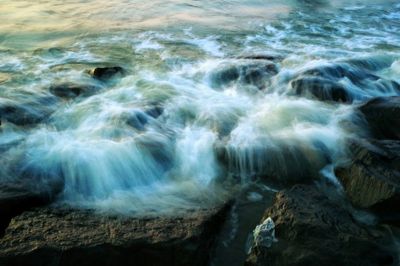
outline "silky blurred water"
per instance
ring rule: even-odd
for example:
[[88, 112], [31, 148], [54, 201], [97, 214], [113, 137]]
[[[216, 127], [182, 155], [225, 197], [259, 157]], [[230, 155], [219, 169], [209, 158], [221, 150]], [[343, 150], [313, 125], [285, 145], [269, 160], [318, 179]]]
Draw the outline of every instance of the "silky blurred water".
[[[346, 159], [344, 140], [355, 133], [345, 122], [352, 119], [354, 107], [357, 103], [374, 96], [395, 95], [394, 91], [375, 90], [372, 85], [359, 86], [344, 77], [340, 82], [348, 87], [355, 100], [353, 104], [341, 104], [294, 96], [288, 93], [290, 80], [303, 70], [358, 58], [376, 67], [374, 74], [384, 79], [400, 82], [400, 4], [396, 1], [265, 1], [257, 0], [235, 1], [193, 1], [183, 0], [168, 1], [94, 0], [42, 1], [0, 0], [0, 105], [21, 105], [24, 111], [41, 119], [32, 123], [17, 123], [3, 114], [0, 135], [0, 180], [10, 182], [23, 178], [31, 179], [39, 188], [58, 180], [64, 185], [58, 200], [75, 206], [134, 213], [165, 212], [205, 206], [226, 200], [236, 191], [261, 175], [280, 180], [292, 177], [299, 167], [309, 168], [303, 175], [311, 175]], [[262, 90], [251, 85], [234, 82], [220, 86], [214, 77], [222, 69], [248, 63], [239, 56], [261, 54], [280, 58], [275, 63], [279, 72], [265, 83]], [[51, 94], [49, 87], [67, 82], [95, 87], [97, 93], [74, 99], [60, 99]], [[85, 70], [107, 65], [124, 67], [127, 75], [106, 83], [91, 78]], [[228, 152], [221, 162], [220, 146]], [[157, 116], [149, 114], [155, 110], [162, 110]], [[310, 165], [301, 165], [304, 157]]]

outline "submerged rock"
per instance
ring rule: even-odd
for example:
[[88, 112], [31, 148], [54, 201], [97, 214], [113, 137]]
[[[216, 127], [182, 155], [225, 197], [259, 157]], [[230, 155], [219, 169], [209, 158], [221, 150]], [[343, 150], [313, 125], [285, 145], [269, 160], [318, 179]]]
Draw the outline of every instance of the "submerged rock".
[[357, 223], [350, 213], [344, 208], [343, 204], [333, 201], [313, 186], [297, 185], [291, 189], [279, 192], [276, 196], [273, 206], [267, 210], [262, 221], [269, 217], [275, 222], [275, 230], [278, 241], [272, 243], [269, 247], [264, 245], [255, 245], [251, 250], [246, 265], [376, 265], [397, 265], [397, 252], [391, 246], [386, 243], [386, 233], [374, 228], [367, 228]]
[[182, 216], [174, 217], [131, 218], [120, 216], [106, 216], [89, 211], [45, 208], [26, 212], [14, 218], [7, 229], [5, 236], [0, 241], [0, 265], [5, 266], [17, 265], [21, 266], [36, 265], [88, 265], [105, 265], [114, 266], [131, 264], [138, 265], [208, 265], [215, 238], [228, 210], [228, 205], [216, 208], [195, 210]]
[[259, 60], [266, 60], [275, 62], [278, 61], [282, 61], [284, 57], [280, 55], [272, 54], [249, 54], [247, 55], [243, 55], [238, 57], [238, 59], [242, 59]]
[[348, 167], [344, 167], [336, 169], [336, 174], [342, 184], [349, 199], [354, 206], [362, 208], [369, 208], [381, 217], [382, 222], [386, 222], [400, 224], [400, 141], [374, 141], [371, 143], [365, 140], [360, 141], [353, 141], [349, 144], [351, 152], [352, 160]]
[[126, 124], [140, 131], [144, 130], [146, 125], [153, 119], [157, 118], [163, 113], [163, 109], [159, 106], [155, 106], [155, 107], [148, 108], [143, 110], [135, 110], [131, 112], [124, 115], [124, 119], [126, 120]]
[[88, 73], [94, 78], [102, 81], [106, 81], [114, 77], [119, 75], [120, 76], [124, 74], [125, 70], [121, 67], [117, 66], [112, 66], [114, 67], [99, 67], [89, 70]]
[[63, 98], [70, 99], [75, 98], [79, 96], [89, 96], [101, 89], [101, 87], [89, 84], [84, 84], [66, 83], [62, 83], [60, 84], [54, 85], [49, 88], [49, 91], [54, 95]]
[[281, 142], [275, 141], [274, 145], [260, 145], [254, 144], [254, 146], [244, 147], [226, 146], [222, 143], [218, 143], [215, 148], [218, 161], [226, 168], [228, 172], [236, 176], [249, 176], [259, 178], [269, 182], [273, 182], [282, 185], [301, 183], [307, 183], [319, 177], [319, 171], [331, 161], [328, 150], [324, 144], [319, 142], [315, 143], [313, 147], [306, 145]]
[[363, 114], [367, 122], [373, 138], [380, 139], [385, 139], [400, 140], [400, 97], [395, 96], [393, 97], [386, 97], [376, 98], [369, 101], [359, 107], [359, 111]]
[[54, 97], [39, 97], [32, 95], [27, 97], [32, 99], [23, 99], [13, 100], [0, 97], [0, 121], [5, 120], [10, 122], [16, 125], [21, 126], [31, 125], [39, 123], [49, 117], [49, 115], [55, 111], [56, 104], [57, 102]]
[[350, 103], [356, 100], [362, 100], [377, 95], [378, 92], [384, 95], [400, 95], [400, 85], [396, 81], [383, 79], [373, 72], [391, 65], [385, 64], [375, 64], [371, 61], [359, 59], [345, 61], [323, 64], [323, 65], [307, 69], [298, 73], [290, 83], [291, 93], [297, 95], [315, 98], [322, 101], [330, 101]]
[[244, 59], [239, 61], [236, 63], [228, 64], [224, 66], [220, 69], [211, 74], [211, 80], [214, 86], [218, 87], [227, 86], [233, 83], [233, 82], [237, 82], [243, 85], [253, 85], [260, 89], [264, 89], [268, 83], [270, 78], [278, 73], [278, 68], [276, 64], [271, 61], [262, 59], [256, 60]]
[[306, 76], [295, 79], [291, 82], [291, 86], [293, 89], [295, 94], [301, 96], [309, 96], [316, 99], [324, 101], [331, 101], [349, 103], [353, 101], [351, 94], [348, 93], [344, 86], [337, 82], [321, 77]]

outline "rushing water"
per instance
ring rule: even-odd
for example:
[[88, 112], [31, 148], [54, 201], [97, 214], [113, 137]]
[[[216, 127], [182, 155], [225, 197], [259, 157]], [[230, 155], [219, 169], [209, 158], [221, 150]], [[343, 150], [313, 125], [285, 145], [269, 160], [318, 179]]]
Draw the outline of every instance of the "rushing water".
[[[396, 1], [358, 1], [256, 0], [208, 1], [182, 0], [160, 1], [116, 0], [0, 0], [0, 113], [1, 117], [0, 146], [0, 179], [4, 182], [28, 181], [33, 189], [45, 190], [63, 184], [56, 200], [77, 206], [133, 213], [165, 212], [214, 204], [227, 198], [238, 189], [259, 177], [279, 183], [307, 178], [332, 178], [329, 168], [345, 159], [344, 139], [359, 132], [349, 121], [354, 121], [354, 107], [358, 102], [376, 96], [397, 94], [395, 81], [400, 82], [400, 4]], [[336, 77], [338, 83], [345, 88], [354, 103], [348, 104], [317, 100], [312, 97], [293, 95], [291, 81], [309, 69], [326, 69], [340, 64], [352, 74]], [[94, 89], [91, 93], [70, 99], [61, 98], [52, 94], [51, 88], [67, 82]], [[106, 82], [93, 79], [86, 70], [100, 66], [122, 66], [126, 74]], [[271, 75], [248, 79], [242, 71], [262, 67], [271, 67]], [[356, 81], [360, 66], [372, 76]], [[246, 55], [266, 55], [273, 61], [246, 57]], [[239, 69], [238, 77], [229, 70]]]

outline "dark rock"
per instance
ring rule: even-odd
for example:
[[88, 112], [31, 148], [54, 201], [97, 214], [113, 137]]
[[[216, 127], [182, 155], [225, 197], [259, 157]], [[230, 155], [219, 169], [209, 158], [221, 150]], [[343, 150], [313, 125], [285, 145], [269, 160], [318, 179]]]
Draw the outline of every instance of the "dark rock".
[[136, 110], [127, 115], [126, 121], [127, 125], [128, 125], [140, 131], [144, 130], [145, 127], [148, 122], [149, 122], [150, 116], [143, 112], [138, 110]]
[[70, 99], [75, 98], [79, 96], [89, 96], [101, 89], [101, 87], [92, 85], [85, 84], [65, 83], [61, 83], [63, 84], [54, 85], [49, 88], [49, 90], [52, 94], [62, 98]]
[[393, 97], [376, 98], [369, 101], [359, 107], [359, 111], [363, 114], [368, 124], [373, 138], [380, 139], [385, 139], [400, 140], [400, 97], [395, 96]]
[[81, 265], [85, 266], [94, 265], [107, 265], [111, 266], [126, 265], [208, 265], [215, 238], [229, 208], [227, 205], [219, 208], [195, 210], [184, 215], [175, 217], [163, 217], [133, 218], [118, 216], [106, 216], [87, 211], [44, 208], [26, 212], [13, 219], [8, 227], [5, 235], [0, 241], [0, 265], [5, 266], [17, 265], [22, 266], [36, 266]]
[[265, 88], [270, 78], [278, 73], [278, 69], [277, 65], [272, 62], [268, 60], [249, 60], [241, 60], [234, 64], [229, 64], [222, 67], [222, 69], [218, 70], [211, 75], [211, 80], [216, 87], [226, 86], [234, 82], [238, 82], [244, 85], [253, 85], [260, 89]]
[[367, 69], [362, 68], [350, 65], [350, 64], [338, 62], [339, 63], [332, 63], [313, 68], [307, 70], [302, 73], [302, 75], [317, 76], [326, 78], [332, 80], [338, 80], [342, 78], [347, 78], [355, 84], [360, 84], [360, 82], [366, 79], [373, 80], [377, 80], [380, 78]]
[[241, 176], [244, 174], [253, 177], [276, 183], [278, 185], [285, 185], [299, 183], [307, 183], [312, 181], [319, 177], [320, 170], [330, 162], [329, 152], [323, 143], [316, 142], [313, 147], [299, 144], [297, 145], [277, 141], [272, 145], [266, 144], [264, 145], [255, 143], [252, 147], [234, 147], [226, 146], [222, 143], [215, 144], [215, 149], [218, 161], [226, 168], [228, 172], [236, 176]]
[[33, 186], [30, 183], [23, 180], [19, 180], [19, 181], [11, 183], [0, 183], [0, 236], [3, 235], [5, 229], [8, 225], [12, 217], [18, 215], [24, 211], [31, 209], [31, 208], [45, 205], [51, 202], [62, 189], [62, 187], [59, 183], [58, 185], [52, 184], [51, 189], [50, 189], [44, 185], [41, 187]]
[[313, 186], [297, 185], [291, 189], [279, 192], [276, 196], [273, 206], [268, 209], [263, 217], [262, 222], [271, 217], [275, 224], [275, 235], [278, 240], [269, 247], [259, 245], [253, 247], [245, 265], [397, 265], [397, 251], [390, 246], [388, 234], [380, 229], [373, 227], [367, 227], [358, 223], [349, 212], [344, 208], [342, 203], [331, 200], [322, 192]]
[[307, 76], [303, 76], [292, 81], [291, 86], [293, 89], [295, 94], [300, 96], [310, 96], [319, 100], [326, 101], [330, 101], [350, 103], [352, 102], [352, 97], [350, 93], [345, 89], [345, 87], [338, 82], [334, 81], [321, 77]]
[[[298, 73], [291, 82], [291, 87], [296, 95], [311, 96], [323, 101], [327, 100], [350, 103], [354, 100], [362, 100], [374, 96], [378, 92], [387, 95], [400, 95], [400, 85], [395, 81], [382, 78], [375, 74], [374, 72], [383, 68], [388, 67], [387, 63], [375, 63], [371, 61], [359, 59], [354, 59], [346, 61], [330, 63], [307, 69]], [[354, 90], [355, 85], [360, 90]]]
[[349, 199], [354, 206], [362, 208], [369, 208], [379, 216], [382, 222], [400, 224], [400, 141], [375, 141], [369, 142], [365, 140], [351, 141], [349, 144], [352, 160], [348, 167], [342, 167], [335, 170], [337, 176], [341, 182]]
[[238, 59], [242, 59], [259, 60], [266, 60], [275, 62], [278, 61], [282, 61], [283, 59], [283, 57], [279, 55], [265, 54], [255, 54], [251, 55], [243, 55], [238, 57]]
[[154, 118], [157, 118], [162, 115], [164, 111], [162, 107], [158, 106], [153, 106], [155, 107], [147, 108], [145, 111], [145, 113]]
[[156, 119], [163, 113], [163, 109], [159, 106], [155, 106], [155, 107], [144, 109], [146, 110], [135, 110], [131, 112], [124, 115], [125, 117], [126, 123], [130, 126], [140, 131], [144, 130], [146, 125], [152, 120]]
[[94, 78], [102, 81], [106, 81], [117, 76], [120, 76], [124, 74], [125, 70], [121, 67], [117, 66], [112, 66], [114, 67], [98, 67], [91, 70], [89, 70], [89, 74]]
[[41, 97], [31, 96], [32, 99], [19, 99], [14, 101], [9, 99], [1, 98], [0, 96], [0, 120], [5, 120], [19, 126], [31, 125], [39, 123], [48, 118], [50, 114], [54, 112], [57, 102], [54, 98], [50, 97]]

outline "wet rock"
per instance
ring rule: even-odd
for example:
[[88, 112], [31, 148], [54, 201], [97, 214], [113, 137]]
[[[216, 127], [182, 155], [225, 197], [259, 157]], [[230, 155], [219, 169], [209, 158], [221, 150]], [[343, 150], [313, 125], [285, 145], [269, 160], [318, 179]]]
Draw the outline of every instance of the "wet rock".
[[153, 106], [153, 107], [145, 109], [145, 113], [154, 118], [157, 118], [163, 114], [164, 110], [161, 106]]
[[278, 61], [282, 61], [284, 57], [279, 55], [269, 54], [250, 54], [248, 55], [243, 55], [238, 57], [238, 59], [242, 59], [259, 60], [266, 60], [275, 62]]
[[127, 125], [131, 126], [137, 130], [142, 131], [144, 130], [146, 125], [152, 120], [158, 118], [163, 112], [163, 108], [157, 106], [155, 107], [148, 108], [142, 111], [143, 110], [135, 110], [127, 114], [125, 114], [125, 118]]
[[355, 59], [351, 61], [338, 62], [325, 64], [302, 71], [296, 75], [290, 84], [294, 94], [304, 96], [310, 96], [319, 100], [326, 101], [331, 101], [351, 103], [354, 100], [362, 100], [380, 93], [384, 95], [400, 95], [400, 85], [395, 81], [382, 78], [375, 74], [374, 72], [388, 65], [382, 65], [367, 61]]
[[338, 80], [343, 78], [347, 78], [355, 84], [360, 84], [360, 82], [366, 79], [373, 80], [377, 80], [380, 78], [367, 69], [362, 68], [350, 65], [350, 64], [338, 62], [339, 63], [331, 63], [309, 69], [303, 72], [302, 75], [307, 76], [314, 76], [323, 77], [332, 80]]
[[373, 138], [380, 139], [385, 139], [400, 140], [400, 97], [395, 96], [393, 97], [386, 97], [376, 98], [369, 101], [359, 107], [359, 111], [363, 114], [367, 122]]
[[61, 83], [61, 84], [54, 85], [49, 88], [49, 91], [54, 95], [62, 98], [71, 99], [75, 98], [79, 96], [90, 96], [102, 88], [94, 85], [86, 84], [65, 83]]
[[214, 72], [211, 76], [211, 80], [214, 86], [218, 87], [227, 86], [233, 83], [233, 82], [237, 82], [243, 85], [253, 85], [260, 89], [265, 88], [270, 78], [278, 73], [278, 68], [276, 64], [268, 60], [249, 60], [240, 60], [234, 64], [229, 64], [224, 66], [220, 69]]
[[126, 124], [140, 131], [143, 131], [146, 125], [149, 121], [150, 117], [145, 113], [141, 111], [137, 110], [132, 112], [128, 115], [125, 116], [127, 116], [126, 120]]
[[334, 81], [321, 77], [308, 76], [304, 76], [296, 79], [291, 82], [291, 86], [293, 89], [295, 94], [301, 96], [310, 96], [319, 100], [326, 101], [330, 101], [350, 103], [353, 101], [351, 94], [345, 89], [345, 87], [338, 82]]
[[44, 208], [26, 212], [13, 219], [8, 227], [5, 235], [0, 241], [0, 265], [5, 266], [17, 265], [21, 266], [54, 265], [97, 265], [105, 265], [114, 266], [131, 264], [138, 265], [208, 265], [215, 238], [228, 210], [228, 205], [216, 208], [195, 210], [178, 217], [162, 217], [132, 218], [120, 216], [106, 216], [87, 211]]
[[94, 78], [102, 81], [106, 81], [117, 76], [121, 76], [124, 74], [125, 70], [121, 67], [117, 66], [112, 66], [114, 67], [99, 67], [92, 69], [88, 71], [90, 75]]
[[22, 99], [12, 100], [0, 97], [0, 120], [5, 120], [19, 126], [31, 125], [39, 123], [49, 117], [49, 115], [55, 111], [57, 101], [52, 97], [41, 97], [29, 96], [33, 99]]
[[307, 183], [319, 177], [319, 171], [331, 161], [327, 148], [321, 143], [317, 143], [312, 147], [300, 144], [296, 145], [289, 143], [275, 141], [274, 145], [256, 145], [249, 147], [235, 147], [227, 146], [222, 143], [218, 143], [215, 147], [216, 154], [219, 161], [227, 170], [227, 171], [235, 176], [240, 176], [247, 175], [251, 177], [258, 178], [280, 185], [286, 185], [298, 183]]
[[358, 223], [349, 212], [344, 208], [342, 203], [331, 200], [322, 192], [313, 186], [297, 185], [291, 189], [279, 192], [276, 196], [273, 206], [267, 210], [261, 222], [270, 217], [274, 223], [276, 239], [269, 247], [264, 245], [252, 246], [246, 265], [397, 265], [397, 253], [388, 243], [389, 235], [377, 228], [368, 228]]
[[345, 190], [347, 196], [354, 206], [362, 208], [369, 208], [379, 216], [382, 222], [400, 224], [400, 141], [390, 141], [392, 140], [380, 141], [354, 140], [349, 143], [352, 160], [347, 167], [343, 167], [336, 169], [336, 175], [341, 182]]
[[62, 184], [52, 184], [51, 187], [47, 184], [40, 187], [32, 185], [29, 181], [24, 180], [20, 180], [15, 182], [0, 183], [0, 236], [3, 235], [5, 229], [8, 225], [12, 217], [18, 215], [24, 211], [28, 210], [34, 207], [42, 206], [52, 202], [56, 195], [62, 191]]

